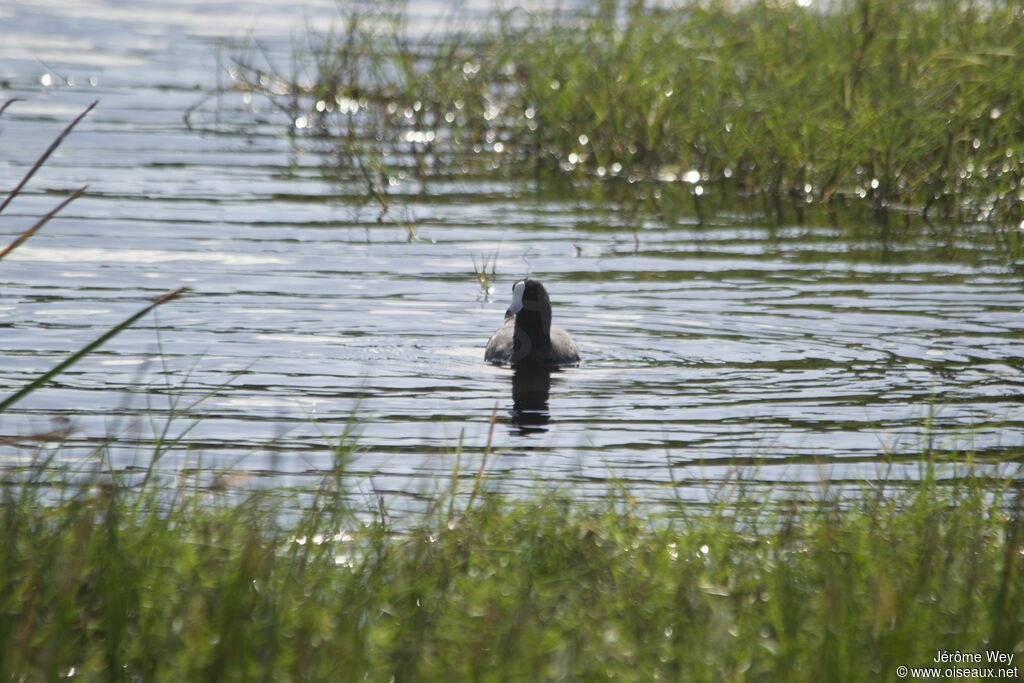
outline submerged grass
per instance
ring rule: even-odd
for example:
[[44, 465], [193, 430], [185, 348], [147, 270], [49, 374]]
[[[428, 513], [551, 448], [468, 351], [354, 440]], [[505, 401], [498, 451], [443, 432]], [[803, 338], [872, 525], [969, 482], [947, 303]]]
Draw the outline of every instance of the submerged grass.
[[388, 178], [474, 172], [526, 175], [540, 169], [596, 186], [613, 199], [687, 197], [686, 203], [759, 196], [769, 210], [781, 202], [820, 205], [833, 210], [847, 203], [917, 215], [992, 222], [1006, 248], [1019, 257], [1024, 199], [1024, 13], [1016, 2], [842, 0], [826, 3], [688, 1], [665, 8], [634, 2], [605, 1], [579, 10], [496, 12], [480, 25], [412, 33], [400, 3], [373, 10], [342, 4], [343, 29], [331, 35], [312, 35], [294, 57], [290, 75], [282, 75], [250, 49], [235, 54], [234, 87], [265, 94], [291, 117], [293, 131], [313, 134], [337, 151], [337, 173], [363, 175], [374, 193], [387, 193]]
[[250, 680], [587, 680], [611, 677], [629, 680], [891, 680], [898, 666], [927, 665], [938, 650], [1024, 654], [1024, 498], [1011, 479], [994, 488], [965, 468], [955, 480], [938, 480], [927, 469], [922, 482], [869, 487], [803, 501], [765, 503], [740, 489], [727, 503], [700, 510], [687, 506], [639, 510], [622, 489], [610, 489], [603, 500], [583, 502], [564, 490], [511, 497], [488, 490], [487, 477], [466, 477], [473, 489], [440, 493], [426, 511], [393, 529], [382, 512], [374, 522], [351, 506], [344, 466], [354, 444], [345, 442], [319, 488], [302, 500], [264, 491], [208, 490], [184, 479], [174, 484], [150, 476], [134, 480], [101, 467], [85, 478], [54, 477], [52, 468], [9, 471], [0, 491], [0, 676], [13, 679]]

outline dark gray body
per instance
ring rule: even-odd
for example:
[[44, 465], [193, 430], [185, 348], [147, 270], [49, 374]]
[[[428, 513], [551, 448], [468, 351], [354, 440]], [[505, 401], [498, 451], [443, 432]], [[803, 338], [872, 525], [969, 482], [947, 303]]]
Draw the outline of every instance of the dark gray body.
[[528, 353], [518, 360], [514, 359], [515, 316], [506, 319], [503, 325], [493, 334], [488, 343], [485, 352], [485, 360], [489, 362], [514, 364], [515, 363], [530, 362], [540, 365], [561, 365], [574, 364], [580, 361], [578, 347], [565, 330], [557, 326], [551, 326], [550, 331], [550, 346], [546, 349], [540, 349], [530, 357]]

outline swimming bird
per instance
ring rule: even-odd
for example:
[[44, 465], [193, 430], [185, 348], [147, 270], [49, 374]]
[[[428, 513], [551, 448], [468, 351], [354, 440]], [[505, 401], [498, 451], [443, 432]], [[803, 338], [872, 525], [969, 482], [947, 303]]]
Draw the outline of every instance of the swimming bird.
[[551, 303], [544, 286], [535, 279], [524, 279], [513, 284], [513, 301], [506, 313], [504, 324], [490, 337], [485, 352], [485, 360], [494, 363], [507, 363], [515, 365], [558, 366], [578, 363], [580, 359], [577, 346], [565, 330], [551, 324]]

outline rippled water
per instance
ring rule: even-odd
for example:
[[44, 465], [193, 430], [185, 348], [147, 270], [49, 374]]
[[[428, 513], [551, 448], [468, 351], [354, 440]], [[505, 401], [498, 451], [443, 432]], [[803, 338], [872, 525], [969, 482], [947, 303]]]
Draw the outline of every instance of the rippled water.
[[[490, 413], [498, 409], [488, 469], [511, 484], [551, 480], [579, 485], [617, 479], [664, 493], [673, 479], [685, 496], [703, 500], [740, 463], [760, 460], [757, 478], [784, 483], [915, 475], [928, 419], [934, 444], [1010, 461], [1024, 451], [1024, 301], [1021, 278], [983, 245], [886, 241], [879, 231], [783, 225], [740, 213], [702, 225], [631, 217], [609, 205], [563, 197], [540, 184], [467, 179], [432, 182], [422, 197], [415, 187], [395, 186], [391, 212], [383, 224], [360, 187], [324, 179], [319, 155], [299, 151], [283, 135], [279, 116], [242, 107], [241, 94], [212, 95], [225, 70], [215, 39], [254, 32], [283, 60], [301, 27], [331, 17], [333, 1], [300, 8], [283, 3], [120, 3], [55, 1], [51, 4], [7, 3], [0, 10], [0, 99], [23, 97], [0, 117], [0, 188], [12, 187], [59, 131], [93, 98], [101, 101], [0, 219], [3, 244], [79, 186], [89, 184], [88, 192], [0, 265], [0, 392], [8, 394], [165, 291], [187, 284], [194, 290], [107, 345], [0, 419], [0, 436], [24, 436], [71, 424], [61, 458], [83, 456], [114, 435], [117, 466], [144, 465], [151, 451], [142, 443], [170, 421], [169, 437], [185, 434], [165, 462], [249, 471], [276, 485], [307, 482], [331, 462], [331, 443], [355, 419], [361, 451], [350, 468], [376, 491], [411, 492], [435, 486], [434, 473], [451, 474], [462, 439], [461, 467], [472, 474], [488, 441]], [[557, 323], [571, 331], [581, 348], [582, 365], [543, 377], [522, 377], [482, 362], [484, 343], [502, 319], [513, 281], [528, 274], [546, 283]], [[493, 292], [483, 292], [473, 272], [473, 261], [492, 259], [497, 277]], [[3, 460], [24, 459], [35, 449], [8, 443], [0, 445]]]

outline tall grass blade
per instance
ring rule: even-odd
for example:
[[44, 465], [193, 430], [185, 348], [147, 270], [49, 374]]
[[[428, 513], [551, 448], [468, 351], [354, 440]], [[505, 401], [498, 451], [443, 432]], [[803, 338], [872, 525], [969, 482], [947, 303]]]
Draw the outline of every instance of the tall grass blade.
[[479, 468], [474, 481], [474, 485], [463, 515], [459, 522], [464, 521], [471, 511], [473, 503], [479, 493], [489, 454], [491, 450], [492, 443], [497, 414], [498, 406], [495, 405], [490, 418], [488, 436], [484, 451]]
[[42, 166], [63, 140], [80, 121], [100, 102], [96, 99], [64, 129], [57, 137], [29, 170], [20, 182], [10, 193], [0, 206], [0, 213], [13, 200], [36, 172]]
[[182, 287], [162, 295], [150, 304], [115, 326], [93, 341], [78, 350], [66, 359], [7, 398], [0, 402], [0, 414], [19, 400], [23, 398], [78, 362], [84, 357], [127, 328], [156, 307], [179, 296], [191, 288]]
[[18, 98], [10, 98], [3, 103], [0, 107], [0, 115], [2, 115], [5, 110], [12, 104], [19, 101], [22, 101], [22, 98]]
[[39, 219], [34, 225], [24, 232], [0, 251], [0, 261], [22, 243], [30, 237], [40, 228], [48, 222], [55, 215], [70, 203], [82, 195], [88, 186], [83, 186], [62, 202], [52, 210]]

